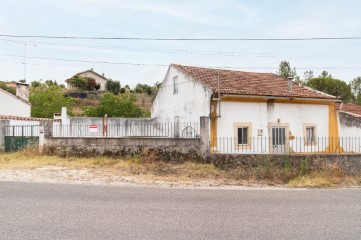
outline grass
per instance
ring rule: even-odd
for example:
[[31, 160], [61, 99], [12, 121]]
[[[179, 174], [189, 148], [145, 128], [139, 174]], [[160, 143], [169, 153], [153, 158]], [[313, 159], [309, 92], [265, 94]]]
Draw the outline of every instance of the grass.
[[289, 181], [289, 187], [302, 187], [311, 188], [322, 187], [329, 188], [333, 187], [352, 186], [356, 186], [361, 185], [361, 175], [355, 176], [351, 176], [346, 174], [337, 166], [331, 165], [320, 171], [315, 171], [305, 175], [299, 176]]
[[136, 156], [129, 158], [92, 157], [86, 158], [67, 157], [43, 155], [34, 149], [27, 149], [22, 151], [13, 153], [0, 153], [0, 169], [31, 169], [49, 166], [65, 167], [71, 169], [86, 169], [103, 170], [115, 176], [123, 175], [135, 176], [150, 180], [162, 180], [172, 182], [183, 182], [194, 183], [200, 181], [208, 181], [221, 185], [278, 185], [295, 188], [302, 187], [310, 188], [321, 187], [328, 188], [332, 187], [361, 185], [361, 176], [349, 176], [344, 173], [336, 166], [329, 166], [325, 169], [311, 172], [302, 167], [298, 170], [292, 170], [289, 166], [277, 167], [267, 164], [256, 167], [243, 167], [228, 169], [220, 169], [211, 164], [201, 164], [193, 162], [187, 162], [178, 164], [152, 160], [153, 159]]

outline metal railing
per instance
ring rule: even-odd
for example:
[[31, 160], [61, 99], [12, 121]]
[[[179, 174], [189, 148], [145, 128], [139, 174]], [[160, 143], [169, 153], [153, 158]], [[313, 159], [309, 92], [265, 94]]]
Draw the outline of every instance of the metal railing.
[[15, 125], [13, 126], [5, 126], [5, 136], [26, 137], [38, 137], [39, 135], [39, 125]]
[[69, 124], [53, 123], [53, 137], [88, 137], [99, 138], [106, 137], [111, 138], [134, 137], [164, 138], [198, 138], [200, 133], [200, 124], [195, 122], [177, 123], [179, 122], [146, 122], [142, 123], [136, 122], [124, 122], [120, 123], [115, 123], [101, 124], [97, 123], [79, 124]]
[[304, 137], [299, 137], [287, 138], [279, 140], [269, 137], [252, 137], [247, 139], [243, 144], [238, 144], [240, 143], [237, 138], [230, 138], [225, 137], [221, 138], [217, 138], [209, 139], [210, 143], [210, 152], [213, 153], [247, 154], [270, 154], [315, 153], [335, 154], [348, 153], [361, 153], [361, 137], [340, 137], [336, 138], [332, 137], [317, 137], [311, 141]]

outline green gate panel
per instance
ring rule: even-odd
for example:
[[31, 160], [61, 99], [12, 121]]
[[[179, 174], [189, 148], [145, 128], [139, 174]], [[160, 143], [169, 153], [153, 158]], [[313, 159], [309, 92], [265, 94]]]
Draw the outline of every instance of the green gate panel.
[[23, 149], [27, 147], [33, 146], [37, 146], [39, 143], [39, 137], [31, 137], [5, 136], [5, 152], [10, 152], [17, 151]]

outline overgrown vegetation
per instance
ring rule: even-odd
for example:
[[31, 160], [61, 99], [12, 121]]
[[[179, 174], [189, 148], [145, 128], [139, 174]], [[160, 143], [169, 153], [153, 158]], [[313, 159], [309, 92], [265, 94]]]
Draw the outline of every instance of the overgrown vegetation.
[[[113, 79], [108, 79], [108, 80], [105, 87], [107, 91], [112, 92], [114, 94], [119, 94], [121, 89], [121, 86], [119, 81], [111, 80]], [[123, 94], [125, 92], [124, 90]]]
[[90, 117], [102, 117], [106, 115], [109, 117], [137, 118], [144, 117], [147, 115], [142, 109], [135, 104], [136, 100], [135, 96], [131, 94], [114, 95], [109, 93], [103, 95], [100, 99], [99, 105], [97, 106], [89, 107], [84, 110], [85, 114]]
[[324, 69], [320, 75], [315, 77], [313, 70], [308, 70], [304, 72], [303, 80], [297, 75], [296, 68], [292, 68], [288, 61], [282, 61], [279, 66], [277, 74], [283, 77], [293, 77], [297, 83], [301, 84], [326, 93], [340, 98], [344, 101], [349, 103], [353, 103], [361, 105], [361, 77], [356, 77], [352, 82], [348, 83], [340, 79], [335, 78], [327, 71]]
[[78, 75], [76, 75], [71, 78], [67, 80], [70, 85], [81, 90], [89, 90], [87, 91], [99, 90], [100, 88], [100, 84], [98, 83], [95, 82], [97, 81], [93, 78], [89, 77], [85, 77]]
[[74, 100], [70, 98], [62, 92], [60, 87], [54, 85], [50, 87], [46, 85], [41, 85], [31, 89], [29, 97], [29, 101], [32, 106], [31, 111], [31, 117], [48, 118], [52, 118], [54, 113], [61, 112], [61, 107], [67, 107], [68, 111], [68, 114], [72, 115], [72, 108], [74, 104]]
[[285, 158], [282, 166], [275, 166], [271, 161], [264, 159], [254, 166], [221, 169], [216, 167], [212, 164], [205, 164], [188, 161], [181, 163], [171, 163], [166, 161], [162, 161], [151, 156], [143, 157], [136, 155], [127, 158], [107, 157], [100, 157], [79, 158], [67, 156], [67, 151], [59, 152], [57, 156], [42, 155], [36, 149], [28, 149], [21, 152], [11, 153], [0, 153], [0, 169], [28, 169], [49, 166], [55, 166], [78, 169], [82, 168], [100, 170], [110, 173], [114, 176], [135, 175], [140, 178], [155, 180], [161, 180], [171, 182], [186, 182], [193, 184], [204, 180], [212, 185], [275, 185], [293, 187], [328, 187], [355, 186], [361, 184], [361, 176], [350, 176], [341, 171], [340, 168], [334, 165], [326, 165], [321, 169], [315, 170], [311, 170], [307, 159], [302, 160], [299, 168], [292, 169], [289, 159]]
[[[16, 95], [16, 88], [10, 87], [8, 86], [9, 82], [6, 82], [0, 81], [0, 89], [2, 89], [14, 95]], [[14, 82], [10, 82], [14, 84], [16, 83]]]

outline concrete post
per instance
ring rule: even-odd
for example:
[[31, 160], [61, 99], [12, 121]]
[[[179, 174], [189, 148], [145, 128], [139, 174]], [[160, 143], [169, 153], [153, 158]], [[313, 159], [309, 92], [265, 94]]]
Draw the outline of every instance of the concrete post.
[[201, 117], [200, 118], [200, 131], [201, 147], [201, 151], [204, 155], [205, 154], [209, 153], [209, 151], [210, 129], [209, 117], [203, 116]]
[[40, 125], [39, 140], [39, 150], [41, 153], [43, 152], [48, 140], [53, 137], [53, 121], [51, 120], [47, 120], [45, 121], [40, 121]]
[[5, 149], [5, 140], [6, 130], [6, 126], [8, 126], [10, 121], [8, 120], [0, 120], [0, 151], [4, 151]]
[[128, 137], [131, 136], [130, 127], [129, 121], [130, 120], [126, 119], [125, 118], [124, 125], [125, 130], [124, 137]]
[[180, 129], [179, 116], [175, 116], [174, 119], [174, 138], [179, 138], [180, 136]]

